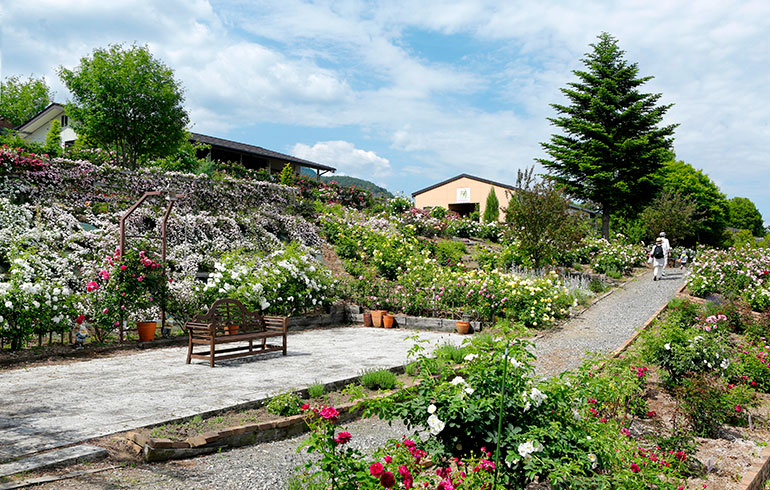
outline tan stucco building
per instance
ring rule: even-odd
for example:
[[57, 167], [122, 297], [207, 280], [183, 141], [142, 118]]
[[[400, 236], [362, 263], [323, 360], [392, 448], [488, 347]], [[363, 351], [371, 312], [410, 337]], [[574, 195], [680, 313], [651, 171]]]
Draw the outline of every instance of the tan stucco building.
[[480, 213], [483, 217], [486, 206], [486, 200], [493, 187], [500, 206], [500, 219], [504, 218], [509, 199], [508, 193], [515, 192], [516, 188], [509, 185], [465, 174], [461, 174], [457, 176], [415, 192], [411, 195], [415, 201], [415, 207], [424, 209], [439, 206], [454, 211], [463, 216], [470, 214], [478, 204]]

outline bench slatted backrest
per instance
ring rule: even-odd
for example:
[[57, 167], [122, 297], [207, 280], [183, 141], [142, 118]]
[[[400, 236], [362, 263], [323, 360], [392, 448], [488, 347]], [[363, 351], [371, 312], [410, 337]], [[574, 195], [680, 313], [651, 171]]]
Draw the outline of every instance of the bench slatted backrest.
[[265, 320], [259, 312], [251, 312], [239, 301], [234, 299], [226, 298], [217, 300], [214, 302], [206, 315], [208, 321], [214, 324], [218, 335], [225, 333], [226, 327], [237, 326], [237, 333], [256, 332], [265, 331]]

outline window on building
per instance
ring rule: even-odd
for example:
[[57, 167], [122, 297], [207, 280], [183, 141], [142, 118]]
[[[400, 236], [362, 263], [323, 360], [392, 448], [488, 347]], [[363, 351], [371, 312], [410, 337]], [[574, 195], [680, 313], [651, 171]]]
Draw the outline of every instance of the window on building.
[[62, 115], [61, 118], [60, 123], [61, 121], [61, 128], [68, 127], [68, 116], [66, 115]]

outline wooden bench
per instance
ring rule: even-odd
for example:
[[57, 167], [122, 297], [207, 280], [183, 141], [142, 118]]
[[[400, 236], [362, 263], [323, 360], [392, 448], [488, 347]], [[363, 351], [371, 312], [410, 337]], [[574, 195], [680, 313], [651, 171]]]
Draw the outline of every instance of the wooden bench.
[[[207, 313], [196, 316], [184, 324], [189, 336], [187, 364], [193, 359], [207, 359], [213, 368], [215, 361], [277, 351], [282, 351], [283, 355], [287, 354], [287, 339], [288, 317], [264, 316], [257, 312], [249, 311], [240, 301], [233, 299], [219, 299], [213, 303]], [[198, 345], [208, 346], [208, 351], [195, 353], [192, 348]], [[282, 338], [282, 344], [267, 344], [268, 338]], [[245, 345], [223, 348], [217, 346], [233, 343], [244, 343]], [[254, 346], [256, 340], [259, 345]]]

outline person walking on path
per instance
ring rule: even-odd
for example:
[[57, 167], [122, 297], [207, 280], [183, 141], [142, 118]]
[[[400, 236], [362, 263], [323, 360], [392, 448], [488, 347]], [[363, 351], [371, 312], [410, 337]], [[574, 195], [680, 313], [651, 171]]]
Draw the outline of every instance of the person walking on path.
[[680, 270], [685, 269], [687, 264], [688, 258], [686, 251], [683, 251], [680, 257]]
[[663, 269], [665, 266], [665, 262], [667, 259], [663, 244], [664, 244], [662, 237], [658, 237], [655, 244], [650, 251], [649, 255], [652, 260], [653, 268], [653, 281], [659, 280], [662, 276]]
[[661, 232], [658, 240], [662, 240], [662, 244], [663, 250], [665, 257], [661, 271], [661, 278], [664, 274], [664, 272], [669, 260], [671, 250], [669, 241], [666, 237], [665, 232]]

